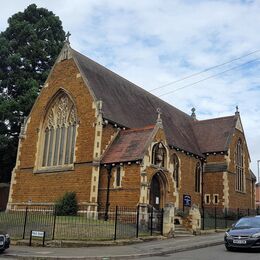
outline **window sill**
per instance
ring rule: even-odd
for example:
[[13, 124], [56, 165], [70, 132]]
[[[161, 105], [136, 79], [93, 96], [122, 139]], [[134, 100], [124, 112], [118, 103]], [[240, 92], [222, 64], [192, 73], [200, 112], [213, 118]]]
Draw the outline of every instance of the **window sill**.
[[242, 194], [247, 194], [245, 193], [247, 192], [243, 191], [236, 190], [236, 192]]
[[74, 169], [74, 165], [68, 165], [66, 166], [50, 167], [46, 168], [42, 168], [34, 170], [33, 173], [37, 174], [44, 173], [62, 172], [67, 171], [73, 171]]

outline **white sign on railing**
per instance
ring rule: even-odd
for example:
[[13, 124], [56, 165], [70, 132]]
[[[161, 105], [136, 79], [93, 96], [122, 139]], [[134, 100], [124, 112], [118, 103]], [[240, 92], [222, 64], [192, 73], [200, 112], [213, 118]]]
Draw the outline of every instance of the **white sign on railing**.
[[42, 231], [32, 231], [31, 235], [34, 237], [39, 237], [43, 238], [44, 236], [44, 232]]

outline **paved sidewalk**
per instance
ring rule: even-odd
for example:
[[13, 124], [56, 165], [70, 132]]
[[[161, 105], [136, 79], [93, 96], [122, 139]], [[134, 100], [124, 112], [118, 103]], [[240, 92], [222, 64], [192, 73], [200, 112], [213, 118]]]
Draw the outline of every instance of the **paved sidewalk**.
[[88, 247], [66, 248], [37, 247], [19, 246], [13, 246], [0, 256], [2, 258], [35, 259], [99, 259], [103, 260], [122, 259], [137, 259], [143, 257], [160, 256], [168, 254], [200, 248], [223, 244], [223, 238], [224, 234], [222, 232], [212, 234], [189, 237], [177, 238], [162, 240], [151, 241], [119, 246], [108, 246]]

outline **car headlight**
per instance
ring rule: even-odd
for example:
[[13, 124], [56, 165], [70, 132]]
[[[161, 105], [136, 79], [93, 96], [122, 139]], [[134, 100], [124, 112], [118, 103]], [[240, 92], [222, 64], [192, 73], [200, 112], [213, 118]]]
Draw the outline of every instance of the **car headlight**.
[[230, 237], [230, 234], [227, 232], [225, 232], [225, 237]]
[[254, 234], [253, 233], [252, 238], [260, 238], [260, 232]]
[[5, 236], [8, 240], [10, 238], [9, 234], [5, 234]]

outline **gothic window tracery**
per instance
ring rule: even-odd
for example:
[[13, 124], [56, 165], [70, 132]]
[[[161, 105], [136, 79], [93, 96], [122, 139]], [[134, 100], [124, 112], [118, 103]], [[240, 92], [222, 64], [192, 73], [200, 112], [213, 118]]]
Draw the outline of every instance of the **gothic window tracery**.
[[153, 146], [152, 157], [152, 162], [153, 164], [158, 166], [160, 167], [164, 167], [166, 162], [166, 150], [163, 144], [161, 143], [162, 142], [158, 143]]
[[76, 113], [75, 106], [67, 94], [62, 93], [55, 99], [47, 112], [43, 126], [43, 148], [41, 166], [44, 167], [54, 167], [73, 164], [74, 156], [75, 144], [76, 132], [77, 118]]
[[236, 190], [239, 191], [244, 192], [244, 170], [243, 145], [241, 139], [239, 139], [236, 146], [235, 157], [236, 176]]

